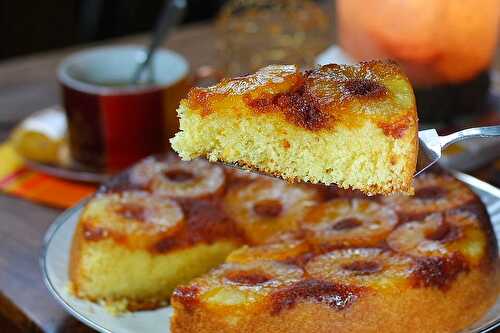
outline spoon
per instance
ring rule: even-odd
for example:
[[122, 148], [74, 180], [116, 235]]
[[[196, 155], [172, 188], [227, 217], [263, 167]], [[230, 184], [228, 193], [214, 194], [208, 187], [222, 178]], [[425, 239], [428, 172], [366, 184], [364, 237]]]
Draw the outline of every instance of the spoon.
[[[153, 36], [149, 45], [145, 59], [139, 64], [133, 75], [132, 80], [132, 84], [138, 84], [141, 80], [146, 69], [148, 68], [151, 61], [156, 50], [162, 42], [171, 31], [181, 20], [184, 15], [187, 4], [186, 0], [167, 0], [167, 1], [156, 24]], [[152, 82], [153, 80], [152, 75], [149, 75], [146, 82]]]

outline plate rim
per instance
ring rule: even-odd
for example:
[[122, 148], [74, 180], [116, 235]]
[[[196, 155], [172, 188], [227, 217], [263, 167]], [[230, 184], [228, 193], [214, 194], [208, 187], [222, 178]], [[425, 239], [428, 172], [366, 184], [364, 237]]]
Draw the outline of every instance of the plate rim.
[[[67, 209], [60, 214], [56, 218], [47, 230], [43, 238], [43, 244], [41, 253], [39, 257], [39, 263], [42, 274], [42, 279], [49, 292], [62, 306], [64, 310], [81, 322], [94, 329], [103, 333], [116, 333], [108, 329], [89, 319], [72, 307], [57, 290], [48, 276], [47, 261], [47, 253], [49, 245], [56, 233], [63, 224], [78, 211], [82, 210], [84, 206], [93, 196], [93, 194], [82, 200], [74, 206]], [[490, 193], [500, 199], [500, 189], [473, 176], [457, 171], [448, 169], [456, 178], [470, 186], [475, 187], [480, 190]], [[485, 325], [484, 329], [472, 331], [470, 333], [486, 333], [500, 327], [500, 316]]]
[[68, 221], [70, 217], [71, 217], [83, 208], [86, 203], [91, 199], [89, 197], [82, 200], [76, 205], [66, 210], [59, 215], [49, 227], [46, 232], [43, 239], [43, 244], [41, 254], [39, 258], [39, 263], [42, 274], [42, 279], [49, 292], [68, 313], [86, 325], [98, 331], [105, 333], [115, 333], [89, 319], [72, 307], [60, 293], [56, 289], [48, 275], [47, 260], [46, 261], [48, 248], [54, 236], [61, 226]]

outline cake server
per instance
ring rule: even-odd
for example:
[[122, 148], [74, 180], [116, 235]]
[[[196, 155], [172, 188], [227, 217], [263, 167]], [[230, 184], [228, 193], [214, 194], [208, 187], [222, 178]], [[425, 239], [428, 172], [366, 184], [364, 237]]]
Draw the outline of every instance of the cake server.
[[430, 129], [419, 131], [419, 149], [415, 176], [419, 174], [437, 162], [442, 157], [442, 150], [451, 145], [458, 142], [469, 139], [477, 138], [500, 137], [500, 126], [490, 126], [486, 127], [479, 127], [466, 129], [444, 136], [439, 136], [435, 129]]

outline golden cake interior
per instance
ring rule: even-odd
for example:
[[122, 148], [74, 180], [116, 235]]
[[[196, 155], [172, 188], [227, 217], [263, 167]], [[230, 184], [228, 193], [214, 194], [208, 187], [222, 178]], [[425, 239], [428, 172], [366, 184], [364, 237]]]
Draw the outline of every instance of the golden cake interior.
[[171, 141], [173, 148], [184, 160], [202, 156], [212, 161], [223, 161], [287, 179], [327, 184], [336, 184], [341, 187], [359, 189], [368, 194], [401, 192], [412, 193], [412, 177], [415, 171], [417, 152], [417, 117], [413, 91], [406, 77], [395, 63], [377, 61], [362, 63], [354, 66], [340, 65], [326, 65], [303, 73], [294, 65], [275, 65], [266, 67], [251, 75], [225, 80], [210, 88], [193, 88], [179, 106], [180, 130]]
[[170, 296], [174, 311], [172, 332], [332, 332], [399, 332], [403, 331], [436, 332], [455, 332], [475, 321], [497, 300], [499, 281], [497, 243], [484, 206], [470, 189], [458, 180], [442, 172], [430, 172], [415, 178], [415, 195], [367, 196], [357, 191], [311, 184], [290, 184], [283, 181], [197, 160], [186, 162], [170, 155], [144, 160], [106, 185], [85, 207], [73, 240], [70, 265], [71, 290], [79, 297], [106, 304], [114, 311], [153, 309], [168, 303]]

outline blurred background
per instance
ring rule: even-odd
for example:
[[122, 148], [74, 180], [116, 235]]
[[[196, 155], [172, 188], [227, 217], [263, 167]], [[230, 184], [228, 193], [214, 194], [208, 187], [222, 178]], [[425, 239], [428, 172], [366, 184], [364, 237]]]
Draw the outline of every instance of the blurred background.
[[[151, 29], [155, 20], [165, 1], [161, 0], [61, 0], [32, 1], [26, 0], [14, 1], [10, 0], [0, 0], [0, 37], [3, 42], [0, 48], [0, 60], [21, 55], [95, 41], [147, 31]], [[188, 7], [183, 23], [197, 22], [212, 19], [226, 0], [188, 0]]]
[[[175, 109], [189, 87], [212, 84], [222, 78], [251, 73], [268, 64], [297, 64], [303, 69], [330, 63], [349, 64], [377, 59], [396, 61], [408, 76], [414, 88], [421, 127], [434, 127], [445, 133], [474, 125], [493, 125], [500, 122], [499, 59], [497, 52], [500, 5], [499, 0], [382, 0], [374, 1], [352, 0], [179, 0], [182, 10], [176, 19], [169, 18], [175, 28], [173, 33], [162, 37], [160, 44], [180, 53], [189, 70], [181, 76], [182, 87], [175, 87], [175, 93], [168, 92], [167, 105], [141, 106], [142, 110], [166, 114], [164, 126], [156, 130], [164, 132], [167, 139], [178, 130]], [[71, 153], [66, 162], [77, 161], [84, 166], [99, 170], [105, 167], [78, 157], [77, 141], [83, 141], [89, 148], [85, 155], [107, 159], [104, 153], [104, 124], [94, 123], [106, 111], [83, 109], [81, 97], [73, 103], [68, 93], [69, 87], [56, 78], [56, 65], [61, 63], [63, 52], [77, 54], [76, 49], [89, 49], [95, 45], [112, 47], [118, 43], [150, 45], [151, 31], [158, 31], [155, 27], [163, 11], [174, 13], [169, 6], [177, 2], [164, 0], [49, 0], [42, 2], [0, 0], [0, 63], [13, 63], [30, 54], [35, 61], [54, 49], [50, 70], [46, 65], [38, 69], [47, 71], [62, 88], [61, 100], [58, 104], [51, 95], [41, 94], [41, 101], [49, 100], [67, 114], [69, 128], [67, 137], [65, 127], [60, 131], [61, 141], [69, 140]], [[0, 127], [4, 122], [8, 128], [26, 116], [7, 104], [0, 116]], [[477, 150], [477, 158], [471, 158], [470, 151], [478, 146], [472, 143], [460, 164], [465, 168], [482, 163], [482, 157], [495, 154]], [[117, 79], [109, 77], [89, 83], [102, 87]], [[122, 73], [122, 82], [113, 82], [121, 86], [131, 86], [130, 75]], [[23, 146], [25, 134], [13, 135], [15, 146]], [[134, 57], [122, 54], [109, 63], [123, 62]], [[8, 85], [15, 83], [14, 76], [5, 76]], [[170, 70], [161, 70], [159, 75], [170, 76]], [[182, 35], [190, 31], [204, 31], [199, 34]], [[38, 71], [27, 71], [25, 80]], [[54, 163], [55, 158], [43, 157], [45, 161]], [[179, 68], [184, 65], [177, 64], [166, 68]], [[144, 123], [155, 123], [150, 116]], [[492, 142], [491, 150], [500, 152]], [[126, 70], [131, 71], [135, 65], [131, 63]], [[138, 126], [133, 122], [123, 128]], [[157, 147], [142, 154], [156, 152]], [[41, 151], [33, 144], [35, 153]], [[42, 83], [29, 81], [29, 85]], [[96, 62], [106, 59], [99, 57]]]

